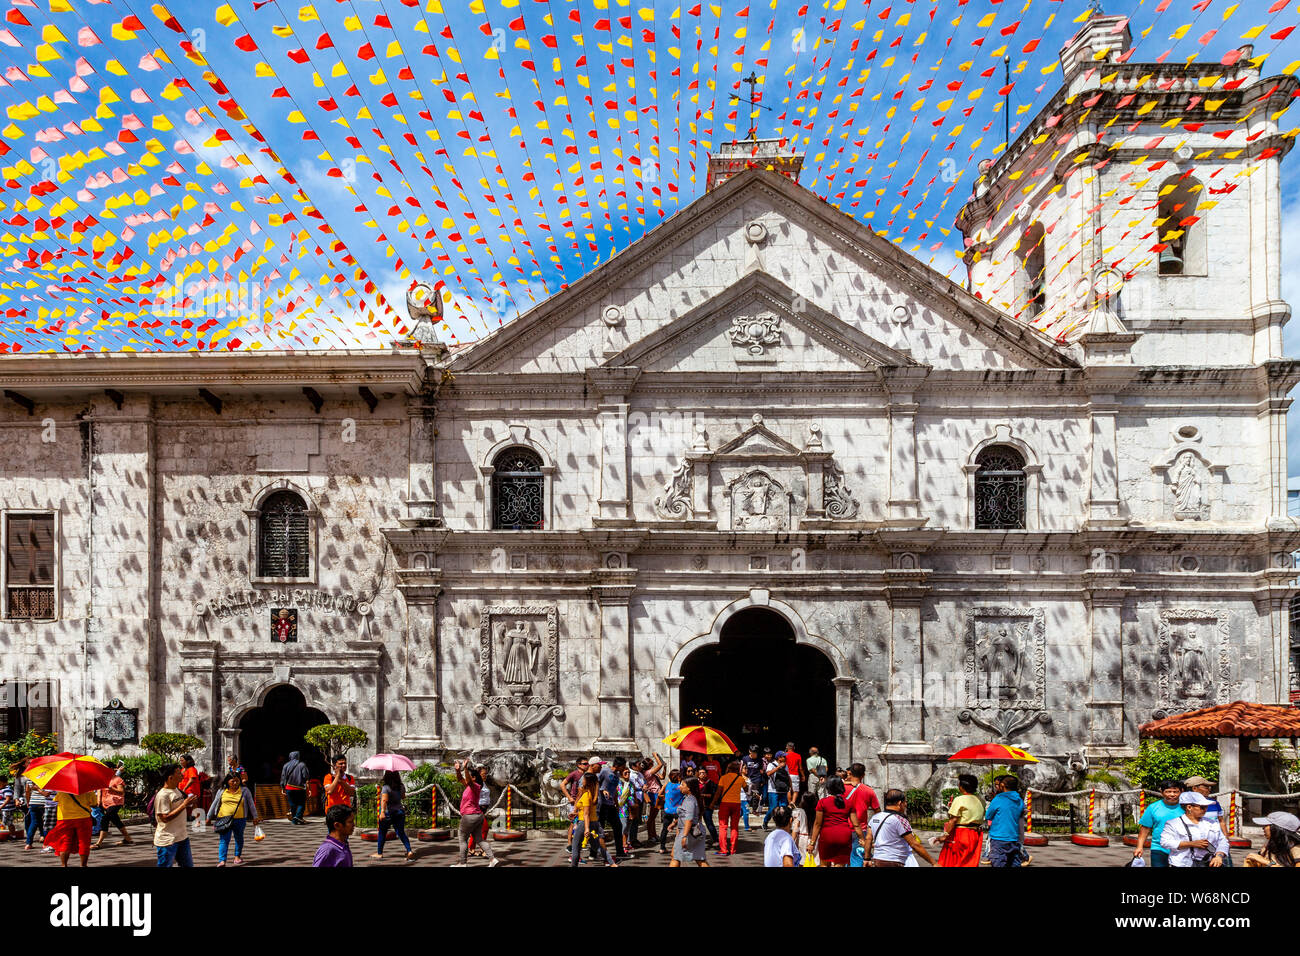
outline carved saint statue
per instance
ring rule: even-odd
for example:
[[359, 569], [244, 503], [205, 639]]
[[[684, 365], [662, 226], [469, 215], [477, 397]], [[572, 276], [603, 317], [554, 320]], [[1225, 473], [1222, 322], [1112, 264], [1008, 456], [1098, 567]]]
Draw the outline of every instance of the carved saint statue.
[[1175, 647], [1181, 647], [1179, 658], [1179, 674], [1181, 693], [1190, 696], [1200, 696], [1206, 693], [1208, 684], [1206, 658], [1199, 638], [1194, 631], [1185, 631], [1179, 630], [1172, 633], [1172, 641]]
[[518, 620], [512, 630], [504, 633], [503, 678], [506, 685], [531, 687], [536, 660], [541, 641], [527, 627], [524, 621]]
[[1185, 452], [1181, 455], [1175, 468], [1173, 487], [1175, 502], [1175, 518], [1187, 517], [1200, 518], [1203, 512], [1202, 480], [1196, 456], [1189, 452]]
[[748, 515], [761, 516], [766, 515], [769, 503], [770, 482], [764, 477], [760, 475], [748, 479], [740, 490], [740, 497], [741, 513]]
[[1020, 642], [1013, 628], [1005, 624], [999, 624], [991, 639], [986, 635], [980, 662], [985, 690], [984, 699], [1018, 699], [1022, 673], [1022, 655]]

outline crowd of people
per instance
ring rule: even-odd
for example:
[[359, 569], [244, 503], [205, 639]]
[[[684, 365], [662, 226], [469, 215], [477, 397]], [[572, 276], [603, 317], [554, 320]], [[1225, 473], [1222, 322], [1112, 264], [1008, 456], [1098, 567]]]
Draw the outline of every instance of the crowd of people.
[[[879, 799], [861, 762], [833, 771], [815, 746], [802, 756], [792, 741], [779, 751], [751, 746], [744, 755], [719, 756], [682, 752], [675, 768], [660, 758], [580, 758], [562, 783], [568, 799], [568, 862], [576, 868], [585, 857], [615, 867], [642, 848], [671, 855], [669, 866], [707, 866], [710, 849], [723, 856], [736, 854], [741, 832], [762, 831], [764, 866], [903, 867], [920, 865], [1016, 867], [1029, 865], [1034, 857], [1025, 849], [1026, 805], [1018, 778], [1009, 772], [995, 776], [986, 803], [975, 775], [961, 774], [942, 827], [925, 845], [909, 822], [905, 792], [890, 788]], [[262, 816], [244, 769], [233, 754], [210, 801], [202, 789], [204, 779], [188, 756], [162, 769], [163, 783], [146, 803], [158, 867], [195, 865], [190, 836], [210, 824], [217, 837], [217, 867], [242, 865], [248, 827], [260, 840]], [[118, 846], [134, 843], [121, 816], [127, 798], [121, 763], [104, 789], [81, 795], [42, 790], [24, 775], [24, 762], [0, 777], [0, 825], [16, 837], [21, 823], [25, 851], [34, 850], [39, 835], [43, 852], [56, 854], [64, 867], [75, 853], [83, 866], [113, 828], [121, 834]], [[1161, 798], [1143, 811], [1131, 865], [1143, 865], [1148, 849], [1151, 867], [1232, 867], [1228, 817], [1213, 799], [1213, 782], [1194, 777], [1160, 785]], [[352, 866], [348, 840], [355, 827], [356, 780], [338, 756], [324, 777], [322, 794], [328, 835], [314, 857], [317, 867]], [[466, 866], [471, 854], [498, 865], [488, 834], [489, 791], [483, 766], [457, 760], [453, 770], [460, 785], [457, 866]], [[406, 829], [406, 789], [399, 772], [387, 771], [376, 789], [376, 858], [381, 860], [391, 832], [411, 860], [415, 856]], [[1264, 847], [1244, 858], [1244, 866], [1300, 866], [1300, 818], [1276, 811], [1253, 821], [1264, 829]], [[283, 766], [280, 781], [293, 825], [305, 824], [306, 767], [295, 752]]]

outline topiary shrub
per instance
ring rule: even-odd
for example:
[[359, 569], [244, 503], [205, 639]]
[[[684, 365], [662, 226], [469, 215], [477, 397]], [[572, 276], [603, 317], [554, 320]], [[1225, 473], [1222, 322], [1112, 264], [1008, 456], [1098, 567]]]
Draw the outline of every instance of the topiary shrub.
[[199, 738], [188, 734], [160, 732], [148, 734], [141, 738], [140, 746], [150, 753], [175, 761], [181, 756], [204, 748], [205, 742]]
[[318, 748], [328, 761], [338, 756], [345, 756], [348, 750], [367, 745], [369, 738], [365, 731], [354, 726], [337, 724], [323, 724], [310, 728], [304, 736], [304, 741]]

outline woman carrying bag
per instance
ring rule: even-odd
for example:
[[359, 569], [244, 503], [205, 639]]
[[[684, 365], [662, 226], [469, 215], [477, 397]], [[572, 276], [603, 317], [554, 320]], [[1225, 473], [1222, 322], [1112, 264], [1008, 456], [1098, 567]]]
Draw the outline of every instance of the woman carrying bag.
[[224, 785], [216, 794], [207, 813], [207, 819], [212, 822], [214, 832], [219, 836], [217, 867], [225, 867], [232, 835], [235, 842], [234, 865], [243, 865], [242, 854], [246, 827], [250, 819], [255, 826], [261, 821], [252, 793], [244, 784], [239, 773], [230, 772], [224, 779]]
[[384, 772], [379, 798], [377, 850], [371, 858], [382, 859], [383, 850], [388, 831], [392, 829], [405, 848], [405, 859], [409, 861], [414, 859], [411, 843], [405, 829], [406, 818], [405, 797], [405, 787], [398, 772], [393, 770]]

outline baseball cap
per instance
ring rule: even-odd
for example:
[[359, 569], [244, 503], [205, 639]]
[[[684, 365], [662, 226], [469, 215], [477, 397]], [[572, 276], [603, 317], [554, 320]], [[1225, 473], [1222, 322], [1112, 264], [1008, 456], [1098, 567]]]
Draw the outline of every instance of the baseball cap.
[[604, 761], [598, 756], [593, 755], [588, 759], [589, 765], [593, 766], [598, 765], [602, 765]]
[[1187, 805], [1210, 806], [1212, 802], [1202, 795], [1194, 791], [1185, 791], [1180, 796], [1179, 803], [1183, 805]]
[[784, 750], [780, 750], [776, 752], [775, 756], [779, 758], [785, 756], [787, 752]]
[[1200, 776], [1193, 776], [1184, 781], [1184, 785], [1187, 787], [1206, 786], [1213, 786], [1213, 782]]
[[757, 745], [750, 745], [748, 749], [751, 752], [757, 752], [759, 748], [758, 747]]
[[1293, 833], [1300, 832], [1300, 818], [1293, 814], [1280, 811], [1275, 811], [1262, 818], [1254, 818], [1252, 822], [1258, 826], [1269, 825]]

